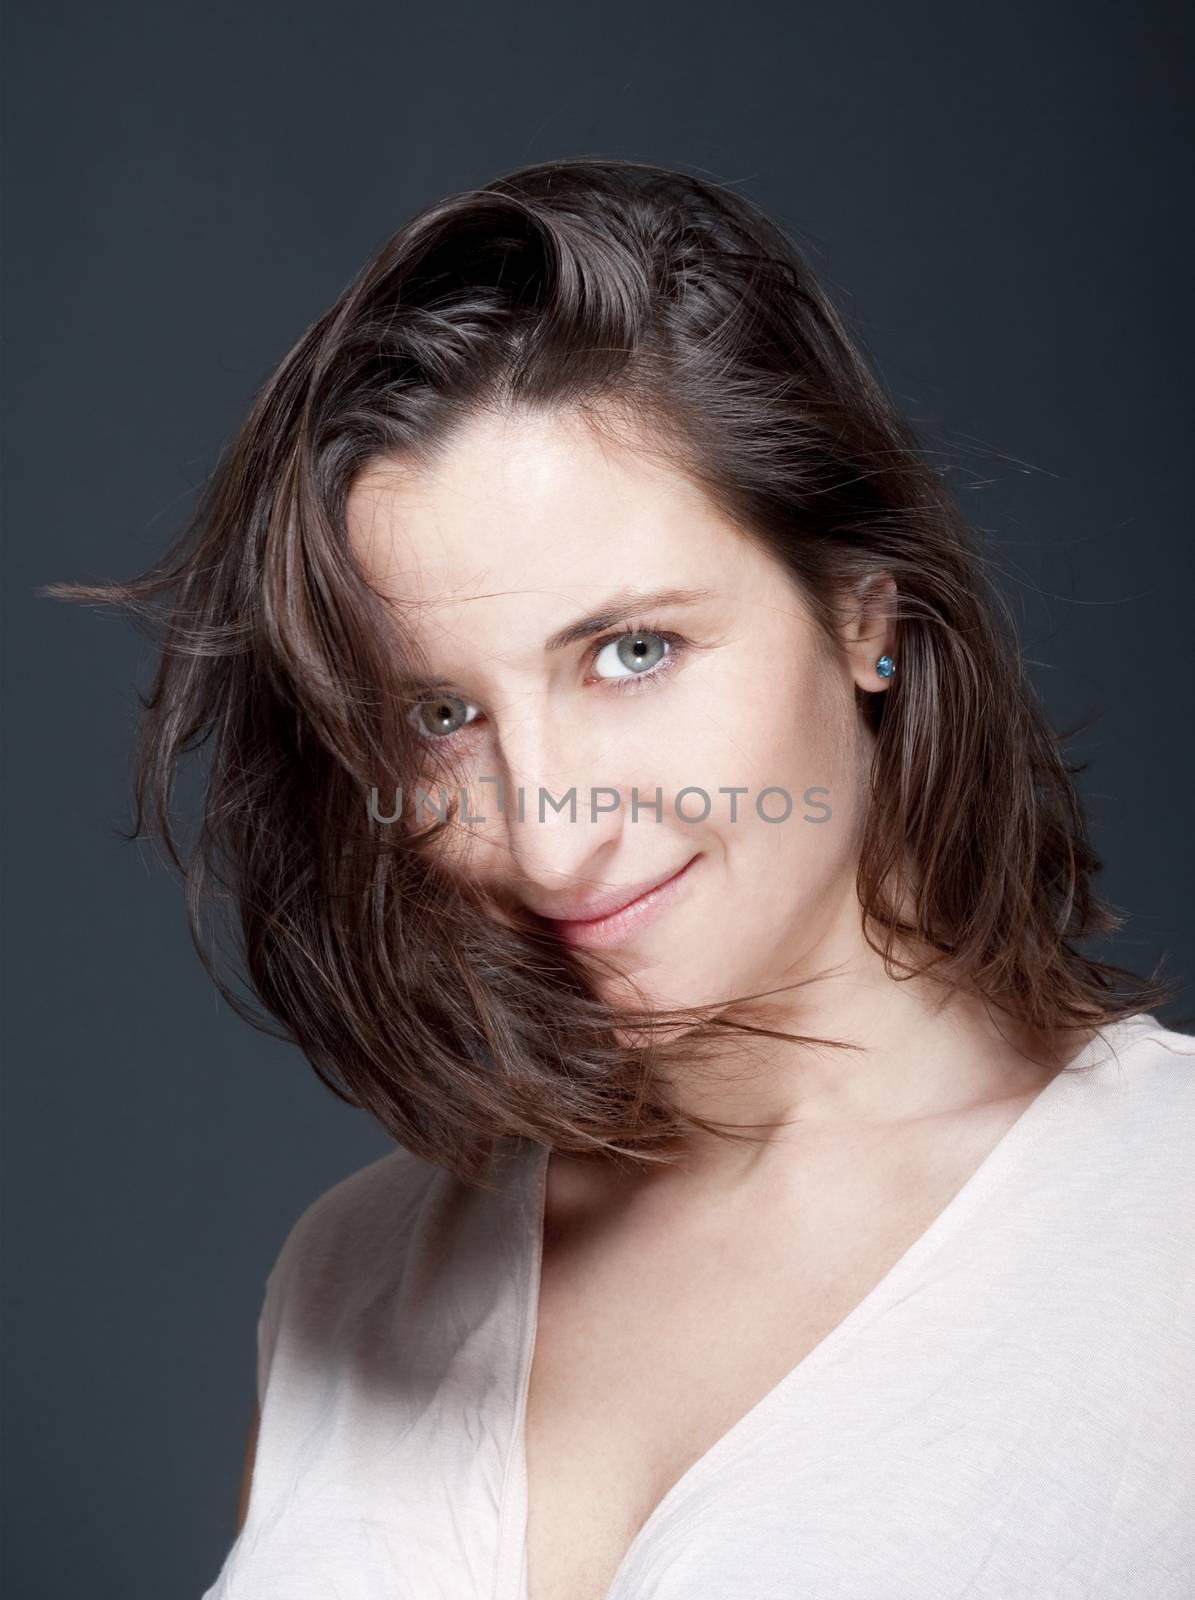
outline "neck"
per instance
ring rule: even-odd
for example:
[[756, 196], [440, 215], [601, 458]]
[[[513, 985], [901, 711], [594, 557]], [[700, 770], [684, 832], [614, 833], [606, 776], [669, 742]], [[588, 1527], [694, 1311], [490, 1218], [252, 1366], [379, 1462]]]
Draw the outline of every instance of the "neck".
[[1076, 1054], [1091, 1035], [1045, 1038], [1022, 1027], [972, 995], [946, 993], [929, 979], [894, 979], [861, 935], [851, 950], [830, 952], [820, 943], [816, 962], [796, 970], [834, 970], [771, 1004], [767, 1025], [771, 1030], [842, 1041], [853, 1048], [836, 1049], [731, 1033], [722, 1058], [677, 1071], [669, 1080], [676, 1105], [709, 1121], [736, 1125], [752, 1142], [731, 1141], [699, 1129], [686, 1140], [682, 1165], [706, 1184], [738, 1183], [802, 1141], [881, 1131], [930, 1118], [960, 1116], [970, 1109], [1033, 1094]]

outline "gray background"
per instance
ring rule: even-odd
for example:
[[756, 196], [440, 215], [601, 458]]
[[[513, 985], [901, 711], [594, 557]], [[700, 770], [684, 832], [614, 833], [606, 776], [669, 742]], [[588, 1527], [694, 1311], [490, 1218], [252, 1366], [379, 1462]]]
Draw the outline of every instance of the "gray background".
[[6, 1594], [25, 1597], [197, 1597], [214, 1579], [231, 1541], [262, 1281], [288, 1225], [317, 1192], [389, 1147], [382, 1131], [324, 1091], [298, 1053], [245, 1027], [216, 996], [192, 951], [177, 885], [143, 844], [120, 844], [137, 689], [148, 681], [149, 646], [116, 614], [33, 597], [49, 579], [132, 576], [165, 547], [256, 389], [300, 332], [417, 206], [533, 159], [600, 152], [687, 166], [743, 187], [803, 241], [977, 522], [1024, 630], [1025, 650], [1056, 722], [1101, 718], [1077, 744], [1108, 896], [1132, 916], [1113, 953], [1140, 968], [1168, 949], [1175, 973], [1190, 974], [1190, 621], [1188, 269], [1186, 39], [1177, 6], [766, 4], [540, 5], [31, 5], [8, 11], [6, 114], [6, 865], [4, 1174]]

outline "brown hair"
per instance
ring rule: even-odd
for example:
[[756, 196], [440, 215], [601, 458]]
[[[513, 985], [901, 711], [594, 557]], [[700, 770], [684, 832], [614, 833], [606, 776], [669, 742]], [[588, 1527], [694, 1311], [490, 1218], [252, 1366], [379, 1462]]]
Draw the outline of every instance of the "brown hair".
[[[469, 886], [439, 871], [427, 847], [457, 815], [421, 830], [370, 816], [369, 791], [410, 793], [422, 757], [397, 682], [418, 657], [350, 552], [344, 514], [350, 485], [380, 455], [429, 464], [462, 424], [483, 410], [573, 409], [598, 428], [629, 420], [642, 447], [658, 449], [794, 575], [829, 640], [838, 603], [882, 573], [894, 577], [897, 675], [884, 693], [859, 699], [877, 734], [857, 884], [865, 932], [894, 975], [922, 975], [971, 993], [1033, 1031], [1088, 1030], [1170, 998], [1170, 987], [1081, 953], [1077, 942], [1122, 924], [1089, 886], [1098, 871], [1068, 763], [1024, 672], [1009, 616], [946, 491], [786, 233], [745, 199], [720, 185], [653, 165], [581, 158], [534, 165], [431, 206], [400, 229], [279, 364], [217, 467], [180, 539], [147, 574], [127, 582], [46, 585], [58, 597], [117, 603], [163, 626], [161, 657], [147, 698], [135, 771], [136, 833], [155, 826], [186, 883], [188, 916], [202, 961], [229, 1003], [252, 1024], [296, 1043], [337, 1096], [371, 1113], [401, 1145], [479, 1183], [498, 1136], [662, 1161], [693, 1127], [740, 1138], [673, 1105], [665, 1067], [710, 1059], [745, 1031], [840, 1047], [768, 1028], [764, 996], [680, 1012], [613, 1010], [571, 953], [541, 927], [504, 925]], [[220, 977], [203, 943], [202, 910], [226, 905], [240, 922], [239, 956], [253, 991], [281, 1032], [251, 1010]], [[179, 758], [211, 746], [202, 824], [190, 858], [181, 855], [170, 817]], [[897, 913], [905, 872], [916, 887], [913, 922]]]

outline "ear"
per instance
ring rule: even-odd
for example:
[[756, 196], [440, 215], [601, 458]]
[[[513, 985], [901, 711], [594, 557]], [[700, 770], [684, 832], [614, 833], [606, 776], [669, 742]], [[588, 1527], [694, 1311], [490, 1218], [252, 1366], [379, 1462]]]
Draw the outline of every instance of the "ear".
[[876, 672], [876, 663], [882, 655], [894, 656], [897, 585], [890, 573], [882, 572], [860, 581], [839, 611], [839, 638], [857, 688], [870, 693], [887, 690], [890, 680]]

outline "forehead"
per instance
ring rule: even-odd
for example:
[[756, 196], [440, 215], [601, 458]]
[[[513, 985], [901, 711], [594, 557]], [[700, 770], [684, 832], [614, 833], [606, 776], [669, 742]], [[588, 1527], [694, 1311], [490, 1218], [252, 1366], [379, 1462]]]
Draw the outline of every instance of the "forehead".
[[347, 502], [349, 540], [372, 582], [390, 599], [415, 603], [446, 621], [461, 607], [530, 599], [566, 620], [576, 605], [626, 582], [645, 588], [692, 581], [724, 586], [744, 554], [744, 540], [687, 477], [664, 463], [597, 434], [579, 418], [556, 415], [484, 416], [459, 432], [433, 467], [423, 472], [394, 459], [373, 461], [357, 480]]

